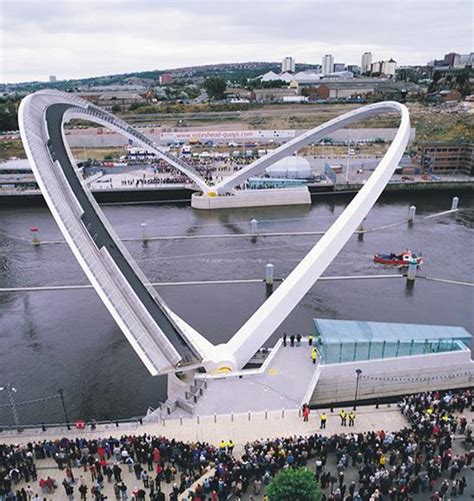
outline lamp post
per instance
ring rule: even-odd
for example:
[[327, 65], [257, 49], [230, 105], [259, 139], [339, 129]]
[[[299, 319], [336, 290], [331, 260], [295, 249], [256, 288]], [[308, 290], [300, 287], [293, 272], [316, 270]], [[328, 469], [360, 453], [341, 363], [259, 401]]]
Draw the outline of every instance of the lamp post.
[[17, 389], [10, 383], [9, 382], [6, 386], [2, 387], [0, 387], [0, 391], [2, 391], [6, 390], [8, 395], [8, 397], [12, 411], [14, 421], [17, 428], [19, 428], [19, 419], [15, 402], [14, 397], [14, 393], [16, 393]]
[[356, 410], [357, 406], [358, 393], [359, 387], [360, 378], [362, 371], [361, 369], [356, 369], [356, 373], [357, 375], [356, 380], [356, 384], [354, 401], [353, 410]]
[[63, 410], [65, 419], [66, 421], [67, 429], [69, 430], [71, 429], [68, 416], [67, 411], [65, 404], [64, 397], [64, 393], [63, 389], [59, 389], [58, 392], [59, 395], [61, 400]]

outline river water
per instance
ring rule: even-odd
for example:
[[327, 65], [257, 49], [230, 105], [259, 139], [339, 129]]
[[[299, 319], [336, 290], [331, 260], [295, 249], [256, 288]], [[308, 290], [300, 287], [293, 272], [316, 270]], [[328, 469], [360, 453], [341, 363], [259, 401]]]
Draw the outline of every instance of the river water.
[[[93, 290], [54, 292], [0, 293], [0, 386], [10, 382], [17, 388], [15, 399], [20, 402], [55, 394], [59, 388], [63, 389], [70, 418], [99, 419], [125, 418], [142, 414], [165, 397], [166, 379], [150, 376]], [[283, 332], [307, 334], [313, 330], [312, 319], [316, 317], [345, 319], [459, 325], [474, 333], [473, 288], [418, 280], [412, 290], [406, 290], [404, 279], [318, 282], [270, 340], [269, 344]], [[248, 238], [159, 241], [143, 246], [140, 241], [125, 243], [151, 282], [249, 278], [263, 278], [266, 263], [274, 263], [276, 277], [285, 277], [314, 244], [318, 237], [288, 237], [260, 238], [253, 244]], [[398, 251], [406, 247], [423, 252], [425, 259], [421, 272], [428, 276], [474, 282], [473, 253], [474, 196], [462, 193], [459, 213], [417, 223], [411, 228], [406, 225], [368, 234], [362, 243], [354, 236], [324, 274], [329, 275], [359, 275], [394, 272], [373, 263], [372, 257], [375, 252]], [[141, 222], [146, 222], [148, 235], [236, 234], [249, 232], [251, 218], [259, 219], [259, 231], [311, 231], [327, 229], [348, 203], [348, 199], [322, 196], [309, 208], [266, 208], [211, 212], [198, 212], [185, 205], [120, 205], [103, 208], [120, 237], [141, 237]], [[12, 287], [87, 283], [86, 278], [66, 244], [31, 246], [29, 227], [38, 226], [42, 240], [61, 240], [60, 231], [46, 208], [0, 209], [0, 287]], [[162, 286], [159, 291], [173, 309], [212, 342], [226, 341], [264, 300], [266, 292], [263, 284]], [[406, 219], [409, 205], [415, 203], [419, 217], [449, 209], [453, 193], [442, 192], [426, 195], [410, 194], [382, 199], [369, 214], [364, 227], [369, 228]], [[53, 422], [64, 419], [58, 399], [19, 407], [19, 416], [22, 423]], [[0, 425], [13, 422], [6, 392], [0, 393]]]

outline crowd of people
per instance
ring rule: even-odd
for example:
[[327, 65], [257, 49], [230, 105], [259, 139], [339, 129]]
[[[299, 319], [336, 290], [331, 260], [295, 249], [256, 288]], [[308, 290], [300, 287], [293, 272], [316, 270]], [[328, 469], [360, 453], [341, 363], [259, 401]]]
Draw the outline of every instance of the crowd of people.
[[[411, 500], [418, 494], [432, 501], [437, 501], [464, 495], [467, 486], [466, 473], [473, 461], [472, 434], [463, 411], [472, 407], [472, 392], [428, 392], [403, 398], [398, 404], [410, 425], [397, 432], [373, 431], [366, 433], [347, 432], [329, 436], [318, 433], [307, 436], [260, 440], [245, 444], [242, 455], [235, 455], [233, 441], [222, 441], [217, 447], [203, 442], [190, 443], [147, 435], [125, 435], [120, 438], [92, 439], [81, 438], [34, 442], [23, 445], [0, 445], [0, 501], [42, 501], [59, 489], [64, 493], [63, 499], [105, 500], [104, 486], [111, 483], [116, 501], [152, 501], [177, 500], [180, 493], [193, 501], [221, 501], [229, 499], [263, 499], [265, 488], [281, 469], [303, 466], [312, 470], [323, 492], [323, 501], [342, 501]], [[57, 480], [58, 475], [42, 476], [45, 460], [60, 470], [63, 481]], [[454, 435], [462, 435], [463, 452], [453, 452]], [[124, 477], [124, 470], [128, 472], [128, 483]]]

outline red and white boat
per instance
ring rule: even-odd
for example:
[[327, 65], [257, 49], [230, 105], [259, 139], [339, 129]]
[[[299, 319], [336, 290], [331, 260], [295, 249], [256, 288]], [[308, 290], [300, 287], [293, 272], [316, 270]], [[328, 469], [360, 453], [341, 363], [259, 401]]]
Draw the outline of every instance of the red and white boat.
[[410, 262], [415, 261], [418, 267], [423, 263], [423, 259], [421, 253], [417, 255], [410, 250], [406, 250], [398, 254], [394, 253], [386, 254], [378, 254], [374, 255], [374, 262], [386, 265], [399, 266], [409, 266]]

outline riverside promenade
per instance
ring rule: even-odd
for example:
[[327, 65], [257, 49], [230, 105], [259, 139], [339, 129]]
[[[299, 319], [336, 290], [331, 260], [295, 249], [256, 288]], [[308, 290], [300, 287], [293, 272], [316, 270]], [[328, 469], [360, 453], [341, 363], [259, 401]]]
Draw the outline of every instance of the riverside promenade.
[[[83, 430], [62, 428], [32, 429], [21, 432], [7, 431], [0, 432], [0, 443], [9, 444], [24, 444], [57, 439], [65, 437], [72, 439], [80, 437], [91, 439], [102, 437], [150, 434], [186, 442], [205, 441], [217, 446], [221, 440], [232, 440], [235, 444], [234, 456], [240, 457], [247, 442], [280, 437], [305, 436], [317, 433], [326, 436], [344, 433], [362, 433], [373, 431], [397, 432], [409, 424], [396, 405], [384, 405], [377, 409], [373, 406], [362, 406], [357, 409], [355, 427], [341, 426], [338, 414], [340, 409], [335, 407], [332, 413], [327, 409], [328, 422], [325, 430], [319, 429], [321, 411], [312, 410], [308, 423], [304, 422], [298, 410], [262, 412], [252, 414], [244, 413], [240, 414], [187, 418], [177, 418], [159, 422], [141, 424], [137, 423], [126, 423], [119, 426], [111, 425], [98, 425], [94, 431], [89, 428]], [[65, 476], [64, 470], [60, 470], [52, 459], [37, 461], [38, 471], [38, 479], [49, 477], [55, 479], [58, 487], [53, 493], [41, 494], [41, 500], [52, 501], [67, 499], [61, 484]], [[126, 465], [121, 465], [123, 481], [128, 488], [129, 498], [134, 488], [142, 487], [142, 483]], [[76, 479], [74, 500], [79, 498], [77, 479], [81, 476], [90, 490], [92, 483], [91, 474], [75, 467], [73, 471]], [[109, 499], [115, 499], [113, 483], [105, 482], [102, 492]], [[168, 500], [173, 487], [173, 480], [169, 483], [162, 482], [160, 487]], [[203, 482], [204, 478], [215, 475], [212, 466], [195, 483], [190, 489]], [[37, 482], [21, 483], [16, 488], [31, 486], [34, 493], [40, 490]], [[347, 474], [349, 480], [357, 480], [357, 471], [349, 467]], [[454, 438], [454, 447], [457, 453], [461, 451], [461, 436]], [[468, 423], [472, 423], [474, 415], [472, 411], [465, 409], [464, 415]], [[262, 494], [256, 496], [244, 495], [244, 501], [262, 499]], [[333, 457], [327, 466], [334, 470], [336, 466]], [[182, 500], [187, 499], [188, 488], [178, 499]], [[467, 469], [468, 485], [472, 485], [471, 476]], [[414, 496], [416, 500], [427, 499], [421, 494]], [[314, 469], [314, 459], [308, 463], [308, 468]], [[113, 458], [108, 462], [113, 465]]]
[[357, 407], [355, 427], [341, 426], [338, 414], [341, 409], [335, 407], [333, 412], [325, 410], [328, 418], [326, 430], [320, 430], [320, 416], [324, 409], [312, 410], [308, 422], [304, 422], [299, 410], [283, 410], [263, 412], [226, 414], [211, 416], [178, 417], [140, 425], [139, 422], [120, 423], [118, 427], [113, 424], [97, 425], [95, 431], [88, 426], [84, 430], [77, 429], [71, 424], [71, 431], [64, 427], [47, 428], [44, 432], [41, 428], [27, 429], [21, 432], [6, 430], [0, 433], [0, 443], [24, 444], [46, 440], [56, 440], [64, 437], [74, 439], [78, 437], [89, 439], [108, 437], [120, 437], [124, 435], [140, 435], [147, 434], [190, 442], [204, 441], [217, 446], [221, 440], [232, 440], [235, 444], [235, 454], [240, 454], [246, 443], [255, 440], [296, 435], [307, 435], [318, 433], [329, 436], [338, 433], [349, 432], [362, 433], [375, 430], [398, 431], [407, 425], [406, 419], [400, 412], [396, 404], [390, 406], [384, 405], [377, 409], [373, 406]]

